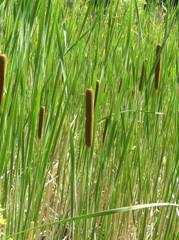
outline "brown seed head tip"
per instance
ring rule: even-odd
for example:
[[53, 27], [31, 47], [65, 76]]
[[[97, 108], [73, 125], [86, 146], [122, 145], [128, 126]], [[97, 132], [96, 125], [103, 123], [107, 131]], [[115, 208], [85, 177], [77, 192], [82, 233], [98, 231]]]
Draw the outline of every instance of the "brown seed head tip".
[[4, 90], [4, 86], [6, 71], [7, 62], [7, 58], [5, 54], [0, 54], [0, 104], [2, 101]]
[[0, 61], [6, 63], [7, 63], [7, 56], [4, 54], [0, 54]]
[[159, 54], [161, 47], [162, 46], [158, 44], [156, 47], [156, 54]]
[[96, 105], [98, 94], [100, 85], [100, 81], [98, 80], [97, 79], [96, 83], [95, 96], [94, 105]]
[[5, 77], [7, 63], [7, 59], [6, 55], [2, 54], [0, 54], [0, 71], [1, 75], [3, 74], [4, 79]]
[[44, 122], [45, 108], [46, 107], [42, 106], [40, 108], [39, 117], [38, 132], [38, 138], [41, 139], [42, 135]]
[[98, 79], [96, 82], [96, 88], [97, 94], [100, 86], [100, 81]]
[[94, 103], [94, 96], [93, 89], [91, 88], [89, 89], [87, 89], [86, 92], [86, 110], [89, 110], [87, 112], [92, 109], [92, 103]]
[[94, 119], [94, 94], [92, 89], [91, 88], [86, 90], [86, 122], [85, 131], [86, 141], [86, 145], [90, 147], [92, 145], [93, 135]]
[[45, 107], [44, 106], [40, 106], [40, 112], [43, 113], [44, 116], [45, 111]]
[[155, 68], [155, 75], [154, 86], [155, 90], [158, 90], [159, 86], [160, 78], [160, 56], [158, 56], [160, 52], [161, 47], [162, 46], [158, 45], [156, 47], [156, 56], [158, 59], [158, 61]]
[[97, 84], [99, 87], [100, 83], [100, 80], [97, 80], [96, 82], [96, 86]]

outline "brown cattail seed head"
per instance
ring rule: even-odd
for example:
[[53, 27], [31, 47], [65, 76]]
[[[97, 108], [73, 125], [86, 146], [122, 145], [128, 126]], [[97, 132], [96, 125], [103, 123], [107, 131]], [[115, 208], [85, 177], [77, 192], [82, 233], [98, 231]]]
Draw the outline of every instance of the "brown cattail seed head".
[[161, 46], [159, 45], [157, 45], [156, 50], [156, 58], [158, 59], [155, 70], [155, 74], [154, 85], [155, 90], [158, 90], [160, 81], [160, 55], [159, 57]]
[[93, 137], [94, 118], [94, 94], [92, 89], [87, 89], [86, 92], [86, 124], [85, 128], [86, 132], [85, 131], [86, 137], [86, 144], [89, 148], [92, 145]]
[[100, 81], [98, 80], [97, 79], [96, 84], [95, 95], [94, 106], [96, 106], [97, 99], [100, 85]]
[[39, 117], [38, 132], [38, 139], [41, 139], [42, 135], [44, 122], [45, 108], [46, 107], [42, 106], [40, 108]]
[[144, 85], [146, 74], [146, 64], [147, 60], [146, 59], [143, 63], [141, 73], [139, 87], [139, 91], [142, 91]]
[[2, 101], [4, 89], [4, 85], [6, 73], [7, 59], [6, 55], [2, 54], [0, 54], [0, 104]]

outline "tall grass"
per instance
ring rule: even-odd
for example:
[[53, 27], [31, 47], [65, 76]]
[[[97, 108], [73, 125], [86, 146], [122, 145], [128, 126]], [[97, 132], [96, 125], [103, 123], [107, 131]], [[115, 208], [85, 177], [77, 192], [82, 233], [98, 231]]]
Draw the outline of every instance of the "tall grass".
[[[7, 223], [1, 227], [1, 239], [25, 240], [40, 239], [141, 239], [160, 239], [169, 240], [177, 239], [178, 170], [179, 166], [178, 156], [179, 144], [179, 96], [177, 90], [179, 82], [179, 57], [178, 52], [179, 24], [177, 10], [168, 10], [165, 14], [156, 5], [144, 12], [142, 4], [137, 1], [114, 1], [104, 10], [104, 4], [95, 7], [92, 1], [77, 1], [69, 7], [63, 0], [35, 0], [5, 0], [0, 2], [0, 27], [1, 31], [0, 50], [8, 56], [8, 61], [6, 79], [3, 83], [4, 95], [0, 107], [0, 192], [1, 214], [0, 223]], [[85, 136], [86, 89], [91, 88], [95, 89], [97, 81], [101, 83], [95, 100], [93, 133], [90, 139], [90, 147], [86, 147]], [[157, 94], [154, 94], [154, 81], [160, 61], [160, 83], [157, 87]], [[160, 50], [156, 57], [156, 45], [160, 45]]]

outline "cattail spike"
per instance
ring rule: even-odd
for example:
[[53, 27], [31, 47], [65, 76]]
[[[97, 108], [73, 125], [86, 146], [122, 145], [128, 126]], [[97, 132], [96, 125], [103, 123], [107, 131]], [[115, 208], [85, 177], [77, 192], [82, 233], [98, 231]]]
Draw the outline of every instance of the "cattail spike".
[[92, 89], [87, 89], [86, 92], [86, 144], [89, 148], [92, 145], [93, 137], [94, 118], [94, 94]]
[[139, 87], [139, 91], [142, 91], [144, 85], [146, 74], [146, 64], [147, 60], [146, 59], [143, 63], [142, 68], [140, 79]]
[[95, 108], [96, 104], [98, 95], [100, 85], [100, 81], [98, 80], [97, 79], [96, 84], [95, 95], [94, 106]]
[[6, 55], [2, 54], [0, 54], [0, 104], [2, 101], [4, 90], [4, 85], [6, 73], [7, 59]]
[[157, 45], [156, 50], [156, 57], [158, 60], [155, 70], [155, 74], [154, 85], [155, 90], [158, 90], [160, 81], [160, 58], [159, 53], [160, 55], [161, 46], [159, 45]]
[[39, 117], [38, 132], [38, 139], [41, 139], [43, 131], [44, 119], [45, 111], [45, 107], [43, 106], [40, 107]]

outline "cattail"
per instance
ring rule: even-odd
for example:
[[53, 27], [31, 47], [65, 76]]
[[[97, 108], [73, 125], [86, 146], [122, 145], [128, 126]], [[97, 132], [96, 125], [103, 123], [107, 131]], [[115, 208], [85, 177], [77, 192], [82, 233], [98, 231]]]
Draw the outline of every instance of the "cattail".
[[159, 86], [160, 78], [160, 54], [159, 56], [161, 47], [160, 45], [157, 45], [156, 50], [156, 58], [158, 59], [155, 70], [155, 74], [154, 85], [155, 90], [158, 90]]
[[98, 95], [100, 85], [100, 81], [98, 80], [97, 79], [96, 84], [95, 95], [94, 106], [95, 108], [96, 104]]
[[6, 73], [7, 59], [6, 55], [2, 54], [0, 54], [0, 104], [2, 101], [4, 90], [4, 85]]
[[143, 63], [142, 68], [140, 79], [139, 87], [139, 91], [142, 91], [144, 85], [146, 72], [146, 64], [147, 60], [146, 59]]
[[86, 144], [89, 148], [92, 145], [93, 137], [94, 118], [94, 94], [92, 89], [87, 89], [86, 94]]
[[46, 107], [42, 106], [40, 108], [39, 117], [38, 132], [38, 139], [41, 139], [42, 135], [44, 122], [45, 108]]

